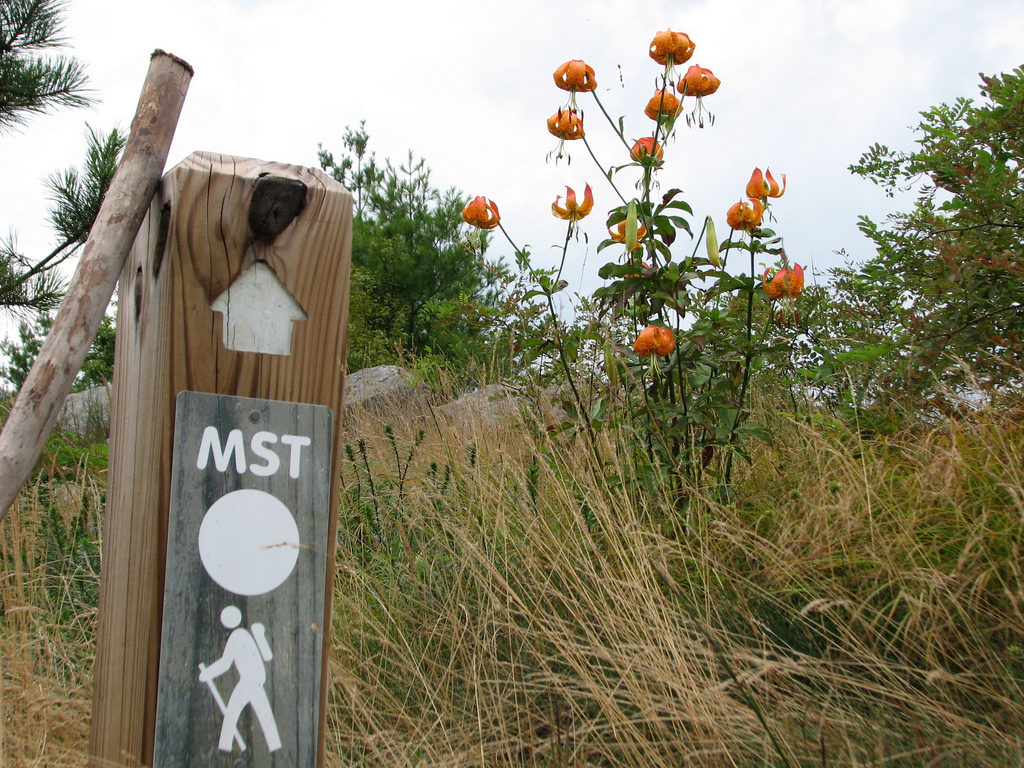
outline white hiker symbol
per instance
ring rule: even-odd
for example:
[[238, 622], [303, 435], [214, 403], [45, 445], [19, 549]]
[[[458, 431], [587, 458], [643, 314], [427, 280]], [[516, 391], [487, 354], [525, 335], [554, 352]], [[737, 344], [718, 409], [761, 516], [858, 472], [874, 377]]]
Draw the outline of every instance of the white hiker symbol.
[[[264, 689], [266, 678], [265, 662], [272, 661], [273, 655], [265, 637], [265, 627], [259, 623], [254, 623], [250, 630], [240, 626], [242, 617], [240, 609], [232, 605], [224, 608], [220, 617], [225, 628], [232, 630], [221, 657], [208, 666], [200, 664], [199, 681], [208, 685], [223, 715], [223, 720], [218, 747], [220, 751], [231, 752], [235, 741], [241, 750], [245, 752], [246, 746], [238, 730], [238, 719], [246, 705], [251, 705], [263, 732], [269, 751], [274, 752], [282, 746], [270, 702]], [[234, 664], [239, 678], [226, 705], [214, 680], [229, 670]]]

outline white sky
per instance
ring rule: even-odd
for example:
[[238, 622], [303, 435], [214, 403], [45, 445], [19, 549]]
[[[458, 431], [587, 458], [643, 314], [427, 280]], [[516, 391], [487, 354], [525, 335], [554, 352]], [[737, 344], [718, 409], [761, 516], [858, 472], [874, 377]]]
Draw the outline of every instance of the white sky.
[[[626, 115], [627, 132], [640, 137], [653, 125], [642, 113], [661, 68], [646, 56], [653, 33], [667, 28], [688, 33], [697, 46], [693, 62], [712, 69], [723, 85], [704, 102], [716, 116], [714, 128], [680, 130], [660, 179], [664, 188], [681, 187], [694, 209], [694, 227], [711, 213], [724, 240], [726, 208], [739, 198], [755, 165], [788, 175], [789, 188], [773, 209], [790, 258], [820, 271], [841, 264], [840, 248], [860, 260], [871, 255], [869, 243], [855, 228], [859, 213], [880, 219], [900, 205], [847, 169], [874, 141], [910, 150], [919, 111], [959, 96], [978, 97], [978, 72], [999, 73], [1024, 64], [1024, 4], [1010, 0], [673, 0], [564, 2], [560, 0], [316, 2], [288, 0], [69, 0], [64, 31], [75, 55], [86, 63], [99, 106], [36, 117], [19, 132], [0, 135], [0, 231], [16, 230], [22, 251], [35, 258], [49, 251], [55, 238], [44, 226], [48, 206], [42, 177], [82, 161], [86, 121], [101, 131], [130, 124], [153, 49], [162, 48], [188, 61], [196, 69], [170, 154], [168, 168], [197, 149], [316, 167], [318, 142], [340, 153], [343, 130], [364, 120], [378, 158], [402, 159], [410, 149], [433, 169], [433, 183], [496, 200], [507, 228], [520, 244], [531, 244], [537, 264], [552, 263], [565, 226], [550, 215], [550, 205], [567, 183], [581, 194], [585, 180], [596, 190], [596, 212], [586, 220], [589, 246], [582, 241], [570, 252], [565, 274], [574, 290], [592, 291], [600, 282], [595, 273], [612, 252], [596, 253], [605, 215], [617, 200], [579, 142], [570, 145], [572, 165], [544, 161], [556, 143], [544, 122], [565, 100], [550, 76], [567, 59], [583, 58], [596, 70], [601, 98], [613, 116]], [[587, 95], [582, 96], [588, 135], [604, 163], [622, 164], [626, 158]], [[496, 237], [490, 255], [512, 252]], [[620, 188], [628, 195], [632, 183], [623, 177]]]

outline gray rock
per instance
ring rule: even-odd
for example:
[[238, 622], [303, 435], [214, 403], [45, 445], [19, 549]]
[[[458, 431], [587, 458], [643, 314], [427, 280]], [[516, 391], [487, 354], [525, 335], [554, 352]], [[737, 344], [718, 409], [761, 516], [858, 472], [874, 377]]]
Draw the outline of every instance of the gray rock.
[[[565, 411], [553, 402], [561, 394], [550, 388], [531, 398], [518, 394], [514, 388], [504, 384], [490, 384], [431, 410], [429, 388], [405, 369], [395, 365], [385, 365], [361, 370], [348, 376], [345, 385], [345, 410], [349, 417], [366, 414], [381, 423], [413, 422], [421, 427], [423, 422], [433, 423], [435, 417], [452, 426], [466, 428], [476, 424], [494, 424], [530, 415], [542, 424], [556, 424], [567, 417]], [[108, 385], [69, 394], [58, 420], [59, 428], [85, 439], [103, 441], [110, 432], [110, 389]]]
[[426, 412], [428, 406], [429, 388], [400, 366], [386, 365], [364, 369], [347, 376], [345, 384], [345, 411], [362, 410], [384, 418], [389, 418], [394, 415], [415, 416]]
[[511, 387], [503, 384], [492, 384], [465, 394], [453, 401], [437, 407], [436, 412], [450, 422], [465, 425], [475, 419], [493, 422], [518, 414], [522, 402]]
[[110, 425], [110, 385], [103, 385], [80, 391], [70, 393], [67, 397], [58, 419], [58, 426], [65, 431], [86, 439], [91, 439], [100, 442], [106, 440]]
[[451, 425], [466, 427], [474, 423], [490, 424], [520, 420], [543, 426], [556, 425], [567, 417], [566, 411], [552, 401], [555, 392], [550, 390], [536, 392], [530, 397], [505, 384], [490, 384], [434, 409]]

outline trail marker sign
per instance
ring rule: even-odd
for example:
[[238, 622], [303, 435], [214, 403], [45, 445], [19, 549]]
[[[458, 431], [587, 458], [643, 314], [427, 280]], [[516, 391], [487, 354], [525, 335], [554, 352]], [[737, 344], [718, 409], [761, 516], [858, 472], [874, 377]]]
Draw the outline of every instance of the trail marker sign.
[[[196, 151], [164, 175], [120, 277], [109, 460], [89, 751], [91, 768], [152, 766], [156, 752], [158, 698], [162, 697], [160, 758], [167, 765], [169, 738], [200, 765], [313, 765], [295, 739], [315, 735], [316, 765], [323, 766], [329, 634], [313, 624], [329, 624], [333, 559], [340, 481], [339, 429], [334, 428], [332, 453], [326, 451], [320, 413], [343, 413], [353, 198], [338, 182], [315, 168]], [[303, 722], [291, 721], [298, 702], [281, 704], [285, 679], [303, 694], [318, 668], [320, 701], [301, 705]], [[225, 735], [232, 752], [220, 750], [223, 720], [236, 720]], [[334, 464], [328, 475], [312, 479], [329, 460]], [[314, 635], [323, 642], [318, 656], [311, 655]], [[216, 395], [240, 399], [236, 402], [204, 399]], [[181, 690], [164, 694], [169, 679]]]
[[154, 759], [154, 768], [197, 766], [312, 768], [316, 766], [329, 528], [333, 417], [328, 407], [184, 391], [177, 396]]

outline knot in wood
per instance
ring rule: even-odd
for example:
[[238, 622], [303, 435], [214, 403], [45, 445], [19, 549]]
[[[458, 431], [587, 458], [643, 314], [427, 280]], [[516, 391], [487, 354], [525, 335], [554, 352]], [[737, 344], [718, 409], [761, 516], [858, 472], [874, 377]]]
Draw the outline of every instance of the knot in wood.
[[259, 177], [256, 182], [251, 196], [248, 223], [257, 240], [271, 242], [301, 213], [305, 206], [307, 189], [304, 183], [296, 179], [266, 174]]

